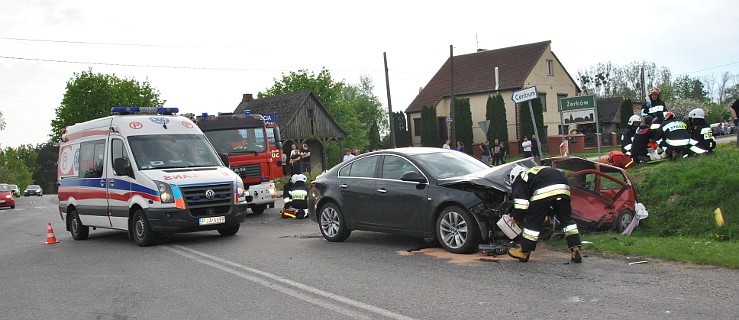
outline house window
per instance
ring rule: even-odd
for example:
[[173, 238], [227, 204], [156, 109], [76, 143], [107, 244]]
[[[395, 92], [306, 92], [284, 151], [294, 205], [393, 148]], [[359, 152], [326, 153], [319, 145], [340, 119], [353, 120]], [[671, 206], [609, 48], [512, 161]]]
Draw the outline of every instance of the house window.
[[547, 112], [547, 107], [546, 98], [547, 94], [545, 93], [538, 93], [538, 95], [542, 105], [542, 110], [543, 112]]
[[421, 118], [417, 118], [413, 119], [413, 128], [414, 136], [421, 136]]
[[561, 106], [561, 101], [562, 99], [567, 97], [567, 94], [558, 93], [557, 96], [558, 113], [562, 111]]
[[546, 60], [547, 74], [547, 75], [552, 76], [553, 76], [553, 60]]

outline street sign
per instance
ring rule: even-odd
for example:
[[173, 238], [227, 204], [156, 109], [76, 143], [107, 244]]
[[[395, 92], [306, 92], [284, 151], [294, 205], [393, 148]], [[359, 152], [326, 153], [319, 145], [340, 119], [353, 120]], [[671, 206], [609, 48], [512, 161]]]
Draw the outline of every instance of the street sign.
[[277, 120], [277, 113], [264, 113], [263, 116], [266, 124], [276, 124]]
[[448, 123], [452, 123], [453, 122], [453, 118], [446, 118], [446, 122]]
[[490, 120], [484, 120], [486, 121], [482, 121], [478, 122], [478, 123], [480, 127], [486, 135], [487, 135], [490, 123]]
[[596, 122], [595, 109], [576, 109], [578, 110], [566, 111], [562, 111], [562, 118], [565, 125], [577, 124], [588, 123], [592, 123]]
[[568, 98], [561, 98], [561, 111], [565, 111], [581, 109], [591, 109], [596, 107], [595, 103], [595, 99], [593, 95], [589, 96], [580, 96]]
[[531, 87], [529, 87], [513, 92], [512, 96], [512, 100], [517, 104], [537, 98], [538, 96], [535, 85]]

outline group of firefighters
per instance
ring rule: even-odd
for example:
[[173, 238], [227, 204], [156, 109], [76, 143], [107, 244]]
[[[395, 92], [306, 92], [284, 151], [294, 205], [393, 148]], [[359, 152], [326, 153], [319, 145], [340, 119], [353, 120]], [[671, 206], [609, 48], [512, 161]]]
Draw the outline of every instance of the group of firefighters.
[[[628, 156], [636, 163], [641, 163], [662, 158], [669, 158], [674, 159], [685, 156], [711, 153], [716, 146], [716, 142], [709, 124], [705, 121], [705, 110], [698, 108], [689, 111], [687, 122], [677, 118], [672, 112], [667, 111], [665, 104], [660, 98], [660, 88], [650, 88], [648, 97], [642, 107], [642, 114], [629, 117], [628, 124], [621, 137], [621, 148], [623, 153]], [[662, 154], [656, 151], [663, 150]]]

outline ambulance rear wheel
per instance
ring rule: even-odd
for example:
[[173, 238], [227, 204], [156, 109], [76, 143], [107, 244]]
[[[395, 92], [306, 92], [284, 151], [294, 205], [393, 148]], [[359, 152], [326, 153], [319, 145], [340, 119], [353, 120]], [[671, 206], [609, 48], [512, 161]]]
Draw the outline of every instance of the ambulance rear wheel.
[[216, 231], [220, 232], [218, 233], [224, 236], [230, 236], [234, 235], [238, 232], [240, 228], [240, 224], [237, 224], [231, 227], [219, 229]]
[[76, 210], [72, 209], [69, 215], [70, 219], [69, 224], [70, 222], [70, 231], [73, 239], [78, 240], [84, 240], [88, 238], [89, 234], [89, 227], [83, 225]]
[[259, 205], [255, 205], [251, 207], [252, 212], [256, 215], [258, 215], [262, 214], [266, 210], [267, 206], [266, 204], [263, 204]]
[[141, 247], [149, 246], [154, 243], [156, 236], [154, 232], [152, 231], [148, 220], [141, 209], [139, 209], [133, 214], [132, 233], [133, 239], [136, 244]]

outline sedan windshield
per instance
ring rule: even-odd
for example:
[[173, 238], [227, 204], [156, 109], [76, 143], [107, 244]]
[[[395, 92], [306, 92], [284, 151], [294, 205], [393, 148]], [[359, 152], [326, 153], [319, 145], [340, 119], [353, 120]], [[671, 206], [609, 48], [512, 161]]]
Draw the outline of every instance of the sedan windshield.
[[204, 135], [148, 135], [146, 136], [131, 136], [128, 139], [134, 159], [140, 170], [151, 169], [177, 168], [190, 167], [215, 166], [221, 165], [220, 161], [207, 140]]
[[429, 171], [431, 175], [438, 179], [441, 179], [460, 176], [484, 170], [489, 168], [488, 166], [476, 159], [461, 152], [440, 152], [438, 153], [431, 153], [419, 154], [413, 157], [425, 168]]

